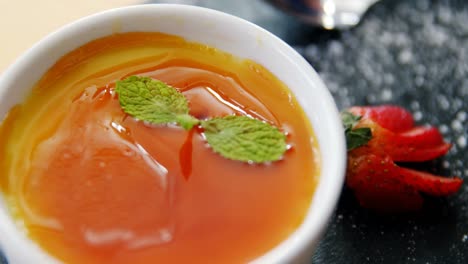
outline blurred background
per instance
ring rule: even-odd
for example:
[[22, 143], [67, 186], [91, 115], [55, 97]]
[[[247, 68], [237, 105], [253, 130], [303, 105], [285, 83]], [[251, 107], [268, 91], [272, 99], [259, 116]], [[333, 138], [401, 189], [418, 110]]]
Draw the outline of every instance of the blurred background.
[[[145, 1], [133, 0], [82, 1], [49, 0], [36, 1], [28, 0], [0, 0], [0, 34], [3, 40], [0, 51], [0, 73], [17, 57], [41, 38], [65, 24], [86, 15], [114, 7], [136, 4], [161, 3], [178, 3], [202, 6], [219, 10], [244, 18], [272, 32], [292, 46], [313, 66], [323, 79], [341, 109], [354, 105], [396, 104], [410, 109], [419, 124], [432, 124], [438, 127], [446, 139], [454, 144], [447, 157], [420, 165], [420, 169], [444, 175], [456, 175], [468, 179], [468, 154], [466, 150], [468, 134], [468, 0], [380, 0], [370, 7], [356, 26], [339, 30], [323, 29], [333, 27], [333, 23], [322, 23], [322, 27], [312, 26], [310, 22], [317, 22], [315, 10], [307, 10], [306, 15], [313, 15], [315, 19], [300, 19], [273, 6], [270, 2], [277, 2], [284, 7], [286, 2], [293, 2], [296, 13], [304, 9], [304, 3], [311, 3], [315, 1], [215, 0]], [[323, 239], [311, 263], [468, 263], [468, 184], [464, 183], [460, 192], [455, 196], [442, 199], [428, 199], [423, 210], [416, 213], [401, 215], [382, 215], [360, 208], [350, 191], [344, 188], [337, 210]], [[368, 0], [337, 0], [341, 2], [364, 1]]]

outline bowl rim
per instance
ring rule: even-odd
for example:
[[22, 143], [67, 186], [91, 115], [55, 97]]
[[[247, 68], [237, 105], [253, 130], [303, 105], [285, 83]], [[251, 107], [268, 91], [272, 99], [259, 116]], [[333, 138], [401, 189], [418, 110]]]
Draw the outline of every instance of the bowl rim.
[[[180, 12], [201, 12], [223, 20], [230, 24], [234, 23], [247, 28], [252, 28], [268, 36], [270, 41], [274, 41], [281, 53], [293, 61], [299, 70], [299, 74], [304, 75], [316, 84], [317, 94], [322, 100], [322, 104], [326, 109], [327, 126], [330, 133], [328, 137], [334, 142], [329, 142], [329, 146], [336, 155], [334, 161], [323, 161], [320, 175], [313, 196], [313, 200], [309, 206], [306, 217], [298, 228], [285, 240], [275, 247], [253, 261], [255, 263], [288, 263], [307, 253], [311, 248], [315, 247], [326, 228], [339, 198], [344, 180], [344, 175], [346, 164], [346, 151], [344, 135], [339, 117], [339, 112], [332, 96], [319, 76], [308, 62], [291, 47], [282, 40], [266, 30], [250, 22], [238, 17], [218, 11], [202, 7], [176, 4], [146, 4], [121, 7], [108, 10], [84, 17], [66, 25], [43, 38], [24, 53], [0, 75], [0, 100], [12, 86], [13, 77], [23, 71], [26, 66], [36, 59], [37, 54], [45, 51], [63, 35], [76, 35], [76, 29], [89, 25], [100, 19], [106, 19], [130, 12], [150, 12], [155, 9], [160, 10], [168, 10]], [[23, 254], [24, 248], [29, 251], [27, 259], [24, 255], [22, 260], [41, 260], [37, 263], [48, 262], [55, 262], [53, 257], [48, 254], [18, 230], [2, 204], [3, 195], [0, 194], [0, 233], [4, 234], [0, 239], [0, 245], [8, 259]], [[320, 208], [314, 208], [318, 198], [320, 201]], [[330, 178], [324, 178], [323, 169], [326, 169], [326, 175]], [[311, 212], [312, 208], [319, 211]], [[319, 146], [321, 153], [323, 146]]]

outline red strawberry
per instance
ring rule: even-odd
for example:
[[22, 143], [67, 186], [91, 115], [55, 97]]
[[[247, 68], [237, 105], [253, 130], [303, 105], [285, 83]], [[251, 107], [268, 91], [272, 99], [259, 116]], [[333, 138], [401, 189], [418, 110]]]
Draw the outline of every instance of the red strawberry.
[[[349, 151], [348, 155], [347, 184], [354, 191], [357, 198], [363, 207], [387, 211], [399, 211], [414, 210], [420, 208], [423, 202], [420, 192], [435, 196], [442, 196], [454, 194], [461, 186], [462, 182], [461, 178], [447, 178], [400, 167], [393, 161], [424, 161], [433, 159], [445, 154], [449, 149], [451, 145], [445, 142], [437, 129], [433, 127], [414, 127], [413, 119], [408, 111], [396, 106], [380, 106], [378, 107], [353, 107], [349, 111], [353, 114], [343, 113], [343, 118]], [[352, 115], [357, 113], [363, 116]]]
[[414, 187], [406, 185], [402, 180], [398, 172], [398, 168], [391, 160], [388, 156], [382, 157], [372, 154], [363, 154], [355, 155], [348, 157], [348, 165], [346, 183], [354, 192], [361, 206], [367, 208], [376, 209], [389, 212], [396, 211], [405, 211], [420, 208], [423, 202], [423, 199]]
[[450, 144], [444, 142], [442, 136], [436, 128], [432, 127], [416, 127], [408, 129], [403, 132], [396, 132], [385, 128], [370, 119], [363, 118], [356, 126], [356, 128], [365, 127], [370, 128], [373, 138], [367, 144], [374, 149], [378, 149], [391, 156], [394, 161], [403, 162], [411, 162], [426, 161], [434, 159], [447, 153], [451, 146]]
[[381, 126], [395, 132], [399, 132], [407, 130], [412, 128], [414, 123], [413, 117], [410, 112], [403, 108], [397, 106], [389, 105], [381, 105], [383, 106], [365, 107], [353, 107], [347, 110], [356, 115], [360, 116], [364, 119], [369, 119], [375, 122]]

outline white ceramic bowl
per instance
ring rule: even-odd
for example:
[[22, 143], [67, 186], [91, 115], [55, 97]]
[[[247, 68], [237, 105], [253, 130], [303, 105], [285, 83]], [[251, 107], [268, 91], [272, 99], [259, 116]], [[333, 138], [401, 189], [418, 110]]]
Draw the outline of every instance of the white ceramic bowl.
[[[309, 263], [314, 247], [317, 245], [337, 202], [343, 183], [346, 157], [344, 136], [337, 108], [329, 92], [315, 71], [302, 57], [283, 41], [258, 26], [236, 17], [208, 9], [190, 6], [176, 5], [141, 5], [116, 9], [89, 16], [68, 25], [49, 35], [34, 46], [5, 71], [0, 78], [0, 119], [2, 119], [12, 106], [21, 102], [41, 76], [60, 58], [67, 53], [92, 40], [118, 32], [144, 31], [149, 32], [161, 32], [181, 36], [188, 40], [210, 45], [240, 57], [251, 59], [263, 65], [287, 85], [295, 95], [309, 118], [317, 137], [322, 158], [320, 180], [303, 224], [287, 240], [254, 261], [256, 263]], [[43, 263], [58, 262], [48, 255], [17, 229], [6, 208], [4, 201], [0, 194], [0, 246], [10, 263], [18, 264]]]

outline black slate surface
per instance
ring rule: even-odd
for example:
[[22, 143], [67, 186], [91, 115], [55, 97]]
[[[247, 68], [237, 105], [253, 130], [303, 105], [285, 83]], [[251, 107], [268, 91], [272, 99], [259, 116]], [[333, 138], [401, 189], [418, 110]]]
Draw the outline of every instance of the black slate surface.
[[[454, 144], [451, 151], [446, 157], [419, 167], [445, 175], [455, 175], [468, 178], [466, 144], [468, 133], [467, 119], [468, 101], [468, 2], [460, 1], [383, 1], [377, 4], [369, 11], [360, 25], [352, 30], [330, 35], [306, 45], [300, 50], [321, 75], [341, 108], [356, 104], [374, 104], [391, 103], [401, 105], [411, 110], [420, 124], [433, 124], [439, 127], [446, 139]], [[427, 199], [424, 210], [414, 214], [395, 216], [384, 216], [359, 208], [351, 192], [345, 189], [340, 200], [337, 211], [325, 236], [314, 257], [315, 263], [468, 263], [468, 213], [467, 208], [468, 188], [465, 182], [458, 195], [445, 199]]]
[[[340, 109], [351, 105], [392, 103], [403, 106], [410, 110], [420, 124], [432, 124], [438, 126], [446, 139], [454, 144], [447, 157], [421, 165], [421, 169], [444, 175], [456, 175], [468, 179], [468, 157], [467, 153], [468, 127], [468, 0], [382, 0], [371, 8], [357, 27], [346, 31], [325, 31], [305, 25], [259, 0], [210, 0], [204, 1], [188, 0], [179, 2], [204, 6], [224, 11], [247, 19], [269, 30], [297, 49], [319, 73], [332, 93]], [[329, 227], [312, 260], [313, 263], [461, 263], [468, 263], [468, 184], [464, 183], [459, 194], [445, 199], [427, 199], [423, 211], [402, 215], [382, 215], [360, 208], [350, 191], [344, 187], [336, 212], [331, 220]], [[155, 2], [172, 2], [168, 1], [150, 1]]]

